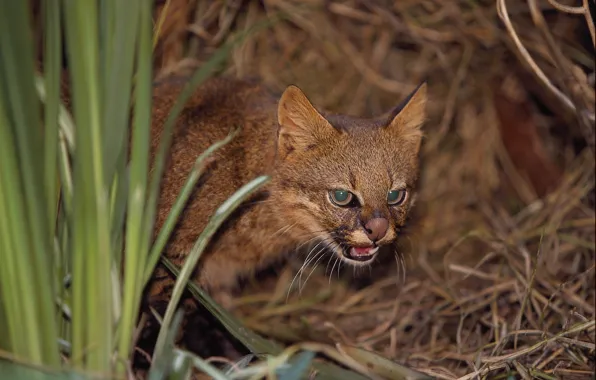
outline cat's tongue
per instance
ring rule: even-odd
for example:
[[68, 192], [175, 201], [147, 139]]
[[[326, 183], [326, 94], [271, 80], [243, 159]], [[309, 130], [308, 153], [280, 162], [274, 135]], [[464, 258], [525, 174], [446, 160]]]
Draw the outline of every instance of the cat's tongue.
[[354, 253], [357, 255], [369, 255], [370, 253], [373, 249], [373, 247], [354, 247]]
[[352, 247], [350, 250], [350, 255], [353, 259], [365, 261], [371, 259], [372, 255], [378, 251], [378, 247]]

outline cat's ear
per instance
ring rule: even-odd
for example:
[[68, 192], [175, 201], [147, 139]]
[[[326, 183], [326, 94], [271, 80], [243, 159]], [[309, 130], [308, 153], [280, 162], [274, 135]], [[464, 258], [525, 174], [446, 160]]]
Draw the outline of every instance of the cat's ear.
[[422, 128], [427, 116], [426, 108], [427, 98], [427, 86], [425, 81], [409, 94], [403, 102], [390, 113], [386, 128], [386, 130], [394, 136], [407, 139], [413, 139], [416, 143], [416, 150], [419, 149], [421, 140], [423, 133]]
[[281, 158], [285, 158], [289, 154], [295, 151], [299, 152], [308, 150], [325, 140], [333, 137], [338, 131], [318, 112], [305, 95], [297, 86], [289, 85], [279, 100], [277, 116], [279, 125], [278, 140], [278, 152]]

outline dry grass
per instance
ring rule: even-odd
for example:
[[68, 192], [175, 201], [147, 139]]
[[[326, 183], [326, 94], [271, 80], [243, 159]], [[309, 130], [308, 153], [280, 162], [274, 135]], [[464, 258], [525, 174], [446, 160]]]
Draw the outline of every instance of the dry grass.
[[[432, 99], [423, 156], [424, 164], [418, 215], [406, 240], [407, 276], [390, 262], [355, 276], [323, 262], [312, 274], [303, 289], [285, 298], [296, 269], [291, 264], [276, 278], [250, 286], [237, 301], [236, 312], [251, 327], [287, 343], [299, 341], [344, 342], [371, 349], [440, 378], [506, 377], [510, 369], [523, 378], [593, 378], [595, 369], [594, 65], [594, 32], [582, 7], [563, 7], [564, 1], [444, 0], [357, 1], [287, 0], [242, 1], [162, 0], [160, 10], [167, 10], [156, 52], [159, 75], [183, 71], [200, 64], [218, 46], [234, 34], [282, 11], [288, 19], [237, 48], [226, 71], [227, 75], [258, 76], [274, 90], [282, 91], [290, 82], [299, 85], [321, 107], [365, 116], [388, 110], [421, 81], [427, 78]], [[368, 285], [355, 285], [362, 277], [372, 279]]]

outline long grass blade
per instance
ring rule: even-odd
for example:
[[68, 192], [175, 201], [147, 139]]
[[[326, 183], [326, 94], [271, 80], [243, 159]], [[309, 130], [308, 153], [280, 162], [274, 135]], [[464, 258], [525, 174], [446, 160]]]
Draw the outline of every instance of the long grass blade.
[[[0, 260], [2, 264], [0, 268], [0, 299], [4, 312], [4, 317], [0, 321], [0, 328], [5, 339], [2, 343], [6, 350], [9, 350], [18, 356], [26, 357], [28, 355], [26, 345], [27, 337], [20, 334], [27, 334], [24, 316], [24, 304], [19, 301], [18, 296], [20, 289], [18, 278], [14, 275], [18, 272], [15, 254], [21, 254], [18, 249], [18, 239], [24, 223], [21, 219], [22, 214], [13, 215], [11, 208], [15, 208], [15, 201], [20, 206], [20, 199], [15, 198], [15, 188], [18, 182], [12, 177], [18, 173], [16, 154], [12, 143], [13, 139], [4, 105], [4, 95], [0, 90], [0, 237]], [[29, 245], [26, 241], [24, 249]], [[0, 85], [4, 84], [0, 80]]]
[[[8, 330], [9, 326], [7, 320], [7, 315], [4, 307], [3, 302], [0, 302], [0, 350], [7, 352], [10, 352], [11, 348], [11, 340], [12, 340], [10, 331]], [[3, 284], [0, 280], [0, 296], [4, 295], [2, 288]], [[4, 227], [0, 220], [0, 233], [2, 233]], [[0, 267], [0, 276], [5, 275], [5, 270], [3, 271]], [[0, 215], [4, 214], [4, 210], [0, 210]], [[3, 245], [0, 243], [0, 249], [3, 249]]]
[[[60, 99], [58, 99], [58, 119], [60, 142], [64, 142], [69, 152], [74, 152], [74, 122], [69, 112]], [[48, 101], [47, 96], [45, 82], [41, 76], [35, 74], [35, 83], [38, 95], [41, 101], [45, 103]]]
[[[9, 214], [5, 222], [9, 227], [9, 236], [4, 235], [1, 239], [14, 239], [11, 251], [3, 252], [13, 257], [15, 266], [11, 276], [15, 276], [17, 287], [27, 297], [20, 297], [22, 314], [17, 317], [23, 319], [22, 326], [27, 358], [36, 363], [58, 364], [57, 335], [53, 302], [53, 288], [50, 278], [50, 253], [52, 249], [51, 238], [49, 233], [46, 203], [46, 195], [43, 190], [43, 167], [39, 155], [44, 149], [40, 113], [30, 110], [39, 110], [39, 101], [35, 93], [32, 36], [29, 17], [30, 13], [29, 3], [1, 0], [0, 5], [0, 69], [4, 120], [2, 127], [5, 137], [4, 144], [14, 144], [13, 149], [4, 150], [5, 158], [13, 161], [3, 166], [3, 194]], [[13, 309], [6, 308], [6, 313], [12, 313]]]
[[[44, 141], [44, 187], [46, 191], [46, 199], [49, 235], [52, 239], [56, 235], [57, 217], [59, 198], [59, 176], [58, 167], [60, 94], [61, 62], [62, 40], [60, 24], [61, 18], [60, 1], [46, 1], [42, 4], [44, 17], [44, 62], [43, 66], [44, 78], [42, 85], [44, 93]], [[64, 258], [59, 249], [54, 249], [53, 262], [53, 285], [57, 292], [56, 297], [63, 299], [64, 297], [62, 282], [65, 272]], [[66, 327], [61, 319], [61, 309], [57, 308], [56, 317], [60, 322], [61, 330]]]
[[[150, 2], [134, 0], [130, 4], [135, 6], [130, 12], [137, 12], [139, 20], [137, 27], [138, 38], [137, 53], [137, 64], [134, 113], [128, 193], [128, 206], [126, 227], [126, 244], [124, 268], [125, 272], [124, 281], [123, 313], [120, 321], [118, 353], [121, 358], [126, 359], [131, 353], [131, 344], [143, 286], [142, 282], [149, 243], [149, 235], [143, 232], [145, 212], [145, 206], [149, 164], [149, 147], [152, 95], [151, 89], [152, 67], [152, 45], [151, 22], [152, 6]], [[126, 368], [122, 364], [118, 370], [123, 374]]]
[[60, 24], [61, 20], [60, 13], [60, 3], [56, 0], [43, 2], [44, 24], [44, 69], [45, 89], [47, 93], [44, 113], [45, 117], [44, 124], [44, 171], [47, 206], [47, 213], [50, 236], [54, 236], [58, 201], [58, 186], [59, 180], [57, 170], [59, 127], [58, 123], [60, 92], [61, 58], [62, 45]]
[[99, 55], [98, 11], [96, 2], [63, 0], [66, 23], [66, 41], [71, 79], [74, 116], [76, 124], [73, 187], [73, 213], [71, 222], [72, 240], [71, 253], [73, 260], [73, 336], [72, 345], [73, 365], [90, 370], [107, 372], [111, 367], [113, 330], [112, 310], [111, 251], [109, 224], [109, 206], [103, 154], [103, 127], [99, 67]]
[[[108, 181], [112, 181], [110, 199], [111, 231], [114, 259], [113, 264], [114, 280], [119, 282], [119, 275], [122, 271], [123, 258], [122, 256], [124, 239], [123, 230], [127, 208], [128, 194], [129, 124], [131, 104], [131, 87], [134, 75], [134, 61], [137, 54], [139, 8], [140, 4], [138, 0], [127, 1], [109, 0], [102, 2], [100, 8], [101, 43], [100, 61], [102, 65], [102, 72], [105, 79], [103, 83], [104, 111], [104, 165]], [[114, 309], [115, 317], [118, 321], [121, 317], [119, 310]], [[120, 305], [121, 301], [114, 299], [114, 305]], [[119, 289], [120, 284], [113, 284]]]
[[[103, 37], [105, 44], [105, 86], [103, 90], [104, 96], [104, 124], [105, 132], [103, 136], [105, 151], [104, 155], [106, 172], [106, 178], [112, 178], [116, 168], [116, 162], [127, 157], [128, 126], [131, 94], [131, 86], [133, 81], [134, 61], [136, 52], [139, 20], [139, 7], [143, 2], [139, 0], [112, 0], [103, 2], [107, 14], [103, 15], [105, 31]], [[142, 60], [151, 60], [150, 56], [144, 55]], [[141, 62], [145, 64], [149, 62]]]
[[[217, 230], [226, 219], [238, 206], [242, 202], [255, 191], [271, 179], [267, 176], [259, 176], [243, 186], [222, 204], [218, 208], [200, 235], [187, 258], [173, 289], [171, 298], [168, 304], [162, 325], [166, 327], [170, 325], [173, 316], [181, 296], [192, 273], [200, 257], [210, 240]], [[166, 336], [166, 330], [162, 327], [158, 336], [154, 353], [154, 358], [159, 356], [163, 348]]]
[[166, 328], [162, 324], [162, 330], [167, 330], [164, 342], [164, 347], [160, 355], [152, 361], [152, 365], [147, 376], [147, 380], [161, 380], [165, 378], [169, 372], [174, 355], [175, 339], [177, 332], [178, 332], [183, 319], [184, 314], [182, 310], [179, 310], [175, 315], [170, 326]]

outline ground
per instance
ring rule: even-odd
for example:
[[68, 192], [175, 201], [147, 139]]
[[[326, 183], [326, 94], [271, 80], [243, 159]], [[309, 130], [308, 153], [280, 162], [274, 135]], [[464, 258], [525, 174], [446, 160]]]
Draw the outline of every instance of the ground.
[[302, 277], [303, 291], [287, 291], [297, 267], [289, 265], [247, 286], [233, 310], [250, 328], [287, 344], [300, 341], [343, 342], [378, 351], [387, 357], [440, 378], [494, 377], [514, 369], [524, 378], [591, 378], [595, 371], [595, 353], [594, 70], [594, 36], [585, 14], [569, 14], [543, 1], [532, 19], [529, 6], [535, 2], [491, 1], [406, 1], [392, 2], [267, 0], [222, 2], [162, 0], [156, 19], [165, 14], [156, 50], [157, 75], [188, 71], [205, 61], [217, 47], [243, 31], [282, 12], [286, 17], [268, 30], [251, 36], [236, 48], [223, 74], [258, 78], [277, 92], [289, 84], [298, 84], [320, 107], [362, 116], [381, 113], [397, 103], [420, 82], [427, 79], [431, 100], [422, 157], [423, 168], [416, 214], [402, 242], [406, 271], [390, 259], [357, 274], [324, 263]]

